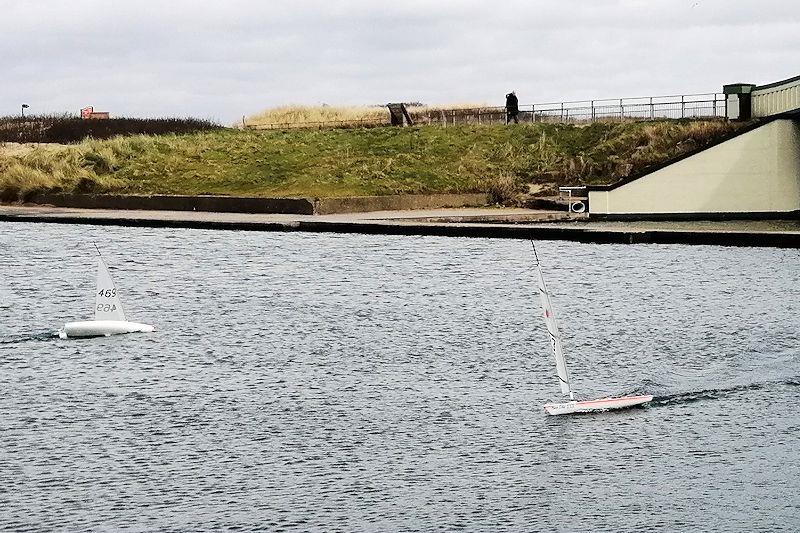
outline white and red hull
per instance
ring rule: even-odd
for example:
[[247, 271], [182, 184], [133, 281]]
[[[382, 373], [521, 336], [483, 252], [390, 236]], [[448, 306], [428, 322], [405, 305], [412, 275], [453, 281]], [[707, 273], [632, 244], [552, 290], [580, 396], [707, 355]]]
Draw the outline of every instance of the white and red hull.
[[627, 408], [647, 403], [653, 400], [653, 395], [642, 395], [640, 396], [629, 396], [613, 398], [604, 398], [595, 400], [579, 401], [569, 401], [561, 403], [552, 403], [544, 404], [543, 408], [548, 415], [556, 415], [580, 413], [588, 413]]

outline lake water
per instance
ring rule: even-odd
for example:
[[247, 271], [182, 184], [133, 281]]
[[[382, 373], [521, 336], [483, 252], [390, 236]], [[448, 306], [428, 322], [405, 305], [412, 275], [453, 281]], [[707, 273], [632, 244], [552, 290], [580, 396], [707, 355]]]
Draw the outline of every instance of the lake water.
[[[207, 530], [336, 531], [795, 531], [800, 529], [800, 414], [796, 401], [800, 386], [800, 251], [786, 249], [584, 244], [550, 241], [536, 244], [563, 331], [570, 369], [579, 397], [638, 392], [657, 396], [650, 407], [595, 415], [546, 418], [540, 405], [558, 397], [558, 384], [536, 296], [528, 241], [126, 228], [0, 222], [0, 530], [190, 531]], [[96, 260], [92, 241], [99, 245], [121, 292], [128, 319], [157, 325], [156, 333], [63, 341], [51, 335], [63, 322], [91, 318]]]

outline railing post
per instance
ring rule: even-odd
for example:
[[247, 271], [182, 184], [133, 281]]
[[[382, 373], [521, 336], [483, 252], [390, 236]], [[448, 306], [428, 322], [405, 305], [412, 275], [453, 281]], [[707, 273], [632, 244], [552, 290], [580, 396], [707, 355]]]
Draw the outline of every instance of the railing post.
[[717, 113], [717, 93], [714, 93], [713, 106], [713, 117], [715, 117], [716, 119]]
[[624, 119], [624, 111], [623, 100], [624, 99], [620, 98], [620, 121], [621, 123]]
[[564, 103], [562, 102], [560, 106], [561, 110], [560, 111], [560, 121], [563, 122], [564, 120]]
[[591, 122], [594, 122], [595, 120], [595, 115], [594, 100], [591, 100], [590, 102], [591, 114]]
[[531, 122], [534, 123], [536, 122], [535, 109], [535, 104], [532, 104], [531, 118]]
[[654, 118], [654, 112], [653, 97], [650, 97], [649, 99], [650, 111], [650, 119], [653, 120]]
[[681, 117], [682, 119], [685, 118], [685, 98], [683, 94], [681, 97]]

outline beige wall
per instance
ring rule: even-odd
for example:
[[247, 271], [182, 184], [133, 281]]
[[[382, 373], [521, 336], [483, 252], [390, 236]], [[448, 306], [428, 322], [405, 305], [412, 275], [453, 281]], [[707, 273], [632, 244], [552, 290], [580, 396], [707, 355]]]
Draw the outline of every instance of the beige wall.
[[787, 212], [800, 210], [800, 126], [792, 120], [775, 120], [765, 125], [612, 190], [589, 192], [589, 214], [663, 214], [775, 212]]
[[800, 80], [796, 80], [779, 86], [766, 89], [756, 90], [752, 92], [752, 117], [763, 117], [800, 108]]

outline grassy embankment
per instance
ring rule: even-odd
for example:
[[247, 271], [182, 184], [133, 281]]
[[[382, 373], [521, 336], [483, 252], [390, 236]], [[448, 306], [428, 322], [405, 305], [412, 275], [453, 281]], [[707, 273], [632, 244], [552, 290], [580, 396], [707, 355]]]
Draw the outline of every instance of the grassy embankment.
[[613, 182], [633, 172], [708, 143], [737, 126], [721, 121], [685, 122], [667, 121], [651, 123], [597, 123], [585, 126], [542, 124], [512, 126], [480, 126], [391, 128], [266, 131], [225, 130], [176, 135], [114, 137], [107, 140], [88, 140], [56, 150], [34, 149], [24, 154], [4, 155], [0, 145], [0, 197], [6, 200], [23, 199], [29, 193], [46, 191], [139, 194], [209, 194], [263, 196], [311, 196], [326, 197], [407, 193], [492, 192], [498, 201], [509, 204], [519, 201], [531, 184], [566, 185]]

